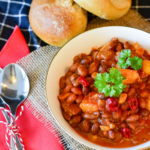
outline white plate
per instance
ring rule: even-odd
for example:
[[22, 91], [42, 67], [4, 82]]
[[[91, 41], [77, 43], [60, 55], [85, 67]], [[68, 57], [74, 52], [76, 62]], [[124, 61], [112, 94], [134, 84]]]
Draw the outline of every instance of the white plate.
[[[61, 49], [56, 55], [50, 65], [47, 76], [46, 83], [46, 94], [50, 109], [53, 115], [58, 123], [68, 134], [81, 143], [85, 145], [95, 149], [111, 150], [115, 150], [118, 148], [108, 148], [94, 144], [94, 143], [90, 142], [83, 138], [74, 131], [65, 120], [62, 115], [59, 102], [57, 98], [59, 94], [59, 81], [60, 77], [64, 75], [73, 62], [73, 58], [77, 55], [81, 53], [85, 53], [89, 54], [89, 51], [90, 53], [92, 47], [97, 46], [99, 47], [103, 45], [109, 41], [114, 37], [118, 37], [120, 41], [124, 42], [125, 41], [138, 42], [141, 46], [150, 52], [150, 34], [147, 33], [143, 31], [132, 28], [114, 26], [116, 27], [106, 27], [94, 29], [83, 33], [83, 34], [79, 35], [70, 41], [63, 47]], [[142, 148], [150, 146], [150, 142], [148, 142], [134, 147], [126, 148], [122, 148], [125, 150], [133, 150]]]

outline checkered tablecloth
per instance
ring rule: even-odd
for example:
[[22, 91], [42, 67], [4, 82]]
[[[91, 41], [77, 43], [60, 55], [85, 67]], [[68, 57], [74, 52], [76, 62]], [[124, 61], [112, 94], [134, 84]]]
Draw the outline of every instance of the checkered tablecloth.
[[[30, 24], [29, 25], [28, 15], [30, 7], [32, 0], [0, 0], [0, 51], [10, 36], [16, 24], [17, 25], [20, 27], [20, 28], [26, 40], [28, 45], [31, 52], [39, 48], [39, 47], [47, 45], [46, 43], [45, 43], [36, 36], [32, 30]], [[150, 21], [150, 0], [132, 0], [132, 8], [138, 11], [143, 17], [149, 21]], [[95, 16], [89, 13], [88, 15], [89, 21], [90, 21], [97, 16]]]

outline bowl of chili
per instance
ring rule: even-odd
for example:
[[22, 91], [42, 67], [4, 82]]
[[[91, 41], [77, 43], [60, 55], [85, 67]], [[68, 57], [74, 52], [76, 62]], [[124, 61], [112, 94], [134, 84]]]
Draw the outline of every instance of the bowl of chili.
[[139, 149], [148, 147], [150, 138], [148, 134], [150, 133], [149, 122], [150, 101], [149, 98], [150, 83], [149, 74], [150, 74], [149, 63], [150, 57], [148, 53], [150, 50], [150, 34], [143, 31], [127, 27], [122, 27], [116, 26], [114, 27], [106, 27], [94, 29], [77, 36], [66, 44], [56, 55], [50, 65], [47, 73], [46, 86], [46, 95], [50, 110], [56, 121], [63, 130], [76, 140], [85, 145], [95, 149], [103, 149], [112, 150], [117, 148], [127, 150], [125, 149], [132, 150]]

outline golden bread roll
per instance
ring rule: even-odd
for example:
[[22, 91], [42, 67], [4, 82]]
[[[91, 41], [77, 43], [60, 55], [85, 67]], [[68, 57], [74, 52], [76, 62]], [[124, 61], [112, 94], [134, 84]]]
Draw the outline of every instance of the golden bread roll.
[[127, 13], [130, 8], [132, 0], [74, 0], [74, 1], [86, 10], [102, 18], [109, 20], [114, 20], [119, 18], [123, 16], [123, 15]]
[[31, 6], [29, 13], [29, 20], [31, 27], [36, 35], [45, 42], [51, 45], [60, 47], [62, 46], [71, 39], [77, 35], [85, 31], [87, 24], [87, 12], [83, 9], [77, 4], [72, 1], [74, 0], [33, 0]]

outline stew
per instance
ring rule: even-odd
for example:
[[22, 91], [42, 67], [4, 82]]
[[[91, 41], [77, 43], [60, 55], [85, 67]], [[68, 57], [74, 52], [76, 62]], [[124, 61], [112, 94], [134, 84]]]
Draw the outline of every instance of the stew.
[[59, 82], [60, 92], [58, 98], [61, 105], [62, 115], [74, 130], [83, 137], [92, 142], [102, 146], [118, 148], [129, 147], [137, 145], [146, 142], [150, 140], [150, 56], [146, 50], [138, 45], [138, 41], [133, 44], [127, 41], [125, 42], [120, 42], [118, 38], [113, 38], [103, 46], [99, 48], [93, 47], [89, 55], [82, 53], [74, 57], [72, 64], [65, 75], [61, 77]]

